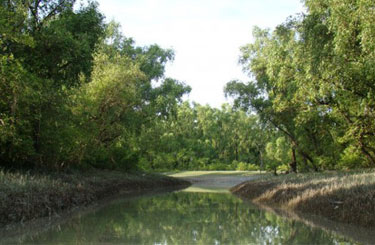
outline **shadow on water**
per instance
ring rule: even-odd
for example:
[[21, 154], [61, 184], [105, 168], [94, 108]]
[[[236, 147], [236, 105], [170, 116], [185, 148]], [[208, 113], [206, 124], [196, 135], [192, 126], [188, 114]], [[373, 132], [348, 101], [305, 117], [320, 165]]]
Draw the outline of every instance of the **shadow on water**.
[[247, 203], [228, 193], [215, 193], [174, 192], [170, 193], [114, 201], [103, 207], [86, 214], [76, 216], [64, 224], [57, 225], [46, 231], [17, 238], [12, 241], [17, 243], [60, 244], [113, 243], [138, 244], [271, 244], [352, 244], [352, 242], [333, 233], [314, 227], [309, 226], [293, 219], [286, 219], [271, 212], [267, 212]]
[[132, 200], [138, 198], [163, 194], [174, 191], [181, 190], [181, 187], [177, 186], [173, 186], [171, 187], [148, 189], [138, 191], [126, 192], [121, 192], [116, 196], [111, 196], [94, 203], [89, 206], [83, 207], [78, 207], [72, 210], [69, 210], [60, 214], [55, 214], [49, 217], [40, 218], [22, 223], [8, 225], [0, 229], [0, 244], [12, 244], [24, 241], [28, 237], [33, 237], [48, 231], [56, 227], [60, 227], [78, 217], [90, 215], [115, 202], [123, 200]]
[[[308, 226], [324, 230], [328, 232], [333, 232], [340, 236], [348, 238], [358, 243], [369, 244], [374, 244], [375, 239], [375, 235], [373, 230], [364, 228], [364, 227], [348, 224], [338, 222], [322, 217], [318, 215], [309, 214], [298, 212], [294, 212], [290, 210], [286, 210], [275, 208], [269, 206], [256, 204], [258, 208], [263, 210], [285, 218], [289, 220], [294, 220], [302, 223]], [[249, 203], [251, 205], [255, 205], [248, 201], [244, 201]]]

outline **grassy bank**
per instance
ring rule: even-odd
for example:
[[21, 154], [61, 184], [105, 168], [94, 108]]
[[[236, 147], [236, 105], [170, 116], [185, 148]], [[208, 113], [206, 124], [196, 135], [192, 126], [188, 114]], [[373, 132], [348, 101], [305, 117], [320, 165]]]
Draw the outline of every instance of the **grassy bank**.
[[314, 174], [305, 174], [289, 175], [274, 177], [270, 176], [260, 179], [243, 183], [232, 188], [231, 191], [235, 194], [241, 197], [252, 201], [256, 203], [282, 209], [289, 210], [323, 216], [336, 221], [368, 227], [375, 227], [375, 170], [363, 172], [334, 172]]
[[8, 224], [29, 221], [37, 218], [50, 216], [66, 212], [75, 208], [89, 205], [104, 198], [113, 196], [117, 194], [129, 193], [129, 194], [141, 191], [162, 188], [181, 188], [190, 184], [184, 181], [160, 175], [141, 173], [132, 173], [132, 174], [115, 171], [97, 170], [91, 170], [86, 172], [64, 173], [13, 173], [0, 171], [0, 227]]

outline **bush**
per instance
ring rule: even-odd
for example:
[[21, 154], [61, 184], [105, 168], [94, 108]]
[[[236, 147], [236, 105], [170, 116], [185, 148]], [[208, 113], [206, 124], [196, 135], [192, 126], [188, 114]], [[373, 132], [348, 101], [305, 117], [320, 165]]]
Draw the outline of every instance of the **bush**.
[[228, 164], [226, 164], [222, 162], [214, 161], [216, 162], [214, 162], [209, 165], [208, 164], [208, 169], [211, 170], [228, 170], [229, 167], [230, 169], [230, 165]]
[[247, 170], [252, 171], [256, 171], [260, 170], [260, 167], [258, 165], [252, 164], [251, 163], [247, 165]]
[[199, 167], [200, 170], [206, 170], [208, 165], [209, 165], [209, 163], [210, 159], [206, 157], [202, 158], [197, 159], [197, 163]]
[[259, 166], [254, 164], [242, 162], [239, 162], [237, 165], [236, 170], [239, 171], [255, 171], [259, 170]]
[[361, 163], [364, 163], [365, 161], [360, 152], [357, 148], [353, 146], [350, 146], [346, 148], [341, 155], [341, 158], [339, 162], [338, 167], [342, 169], [351, 169], [361, 167]]
[[247, 164], [244, 162], [239, 162], [237, 165], [237, 166], [236, 170], [239, 171], [243, 171], [247, 170]]
[[277, 171], [280, 172], [288, 172], [289, 171], [289, 167], [288, 164], [282, 164], [278, 166], [277, 167]]

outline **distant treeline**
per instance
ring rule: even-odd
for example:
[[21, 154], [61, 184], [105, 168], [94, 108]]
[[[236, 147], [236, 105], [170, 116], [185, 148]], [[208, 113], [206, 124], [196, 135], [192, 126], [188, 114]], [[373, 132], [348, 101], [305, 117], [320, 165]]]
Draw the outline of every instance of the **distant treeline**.
[[123, 36], [117, 23], [105, 23], [105, 17], [99, 12], [94, 2], [74, 9], [74, 0], [28, 1], [0, 1], [0, 166], [7, 168], [33, 167], [44, 168], [87, 167], [157, 170], [188, 169], [261, 169], [293, 171], [375, 166], [375, 4], [372, 0], [350, 1], [306, 1], [307, 12], [289, 19], [272, 31], [254, 28], [254, 42], [243, 47], [240, 61], [252, 80], [247, 83], [233, 81], [226, 84], [225, 93], [235, 99], [234, 106], [224, 105], [219, 109], [181, 101], [183, 96], [192, 89], [183, 83], [164, 75], [165, 65], [174, 58], [173, 50], [164, 50], [157, 45], [137, 47], [132, 39]]

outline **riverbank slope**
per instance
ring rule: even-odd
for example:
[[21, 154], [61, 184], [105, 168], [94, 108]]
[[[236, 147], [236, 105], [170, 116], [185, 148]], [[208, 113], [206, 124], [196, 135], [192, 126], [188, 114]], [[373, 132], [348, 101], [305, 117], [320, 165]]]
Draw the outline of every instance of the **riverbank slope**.
[[232, 188], [231, 192], [240, 197], [251, 201], [256, 204], [268, 206], [274, 208], [322, 216], [335, 221], [367, 227], [375, 227], [375, 193], [375, 170], [360, 172], [333, 172], [313, 174], [291, 174], [283, 176], [273, 177], [265, 177], [240, 184]]
[[186, 181], [166, 176], [146, 173], [126, 173], [118, 171], [100, 170], [92, 170], [83, 172], [57, 173], [19, 173], [0, 171], [0, 227], [15, 223], [21, 223], [38, 218], [51, 216], [67, 212], [76, 208], [88, 206], [102, 199], [119, 194], [131, 194], [148, 190], [165, 188], [176, 189], [187, 187], [191, 184]]

